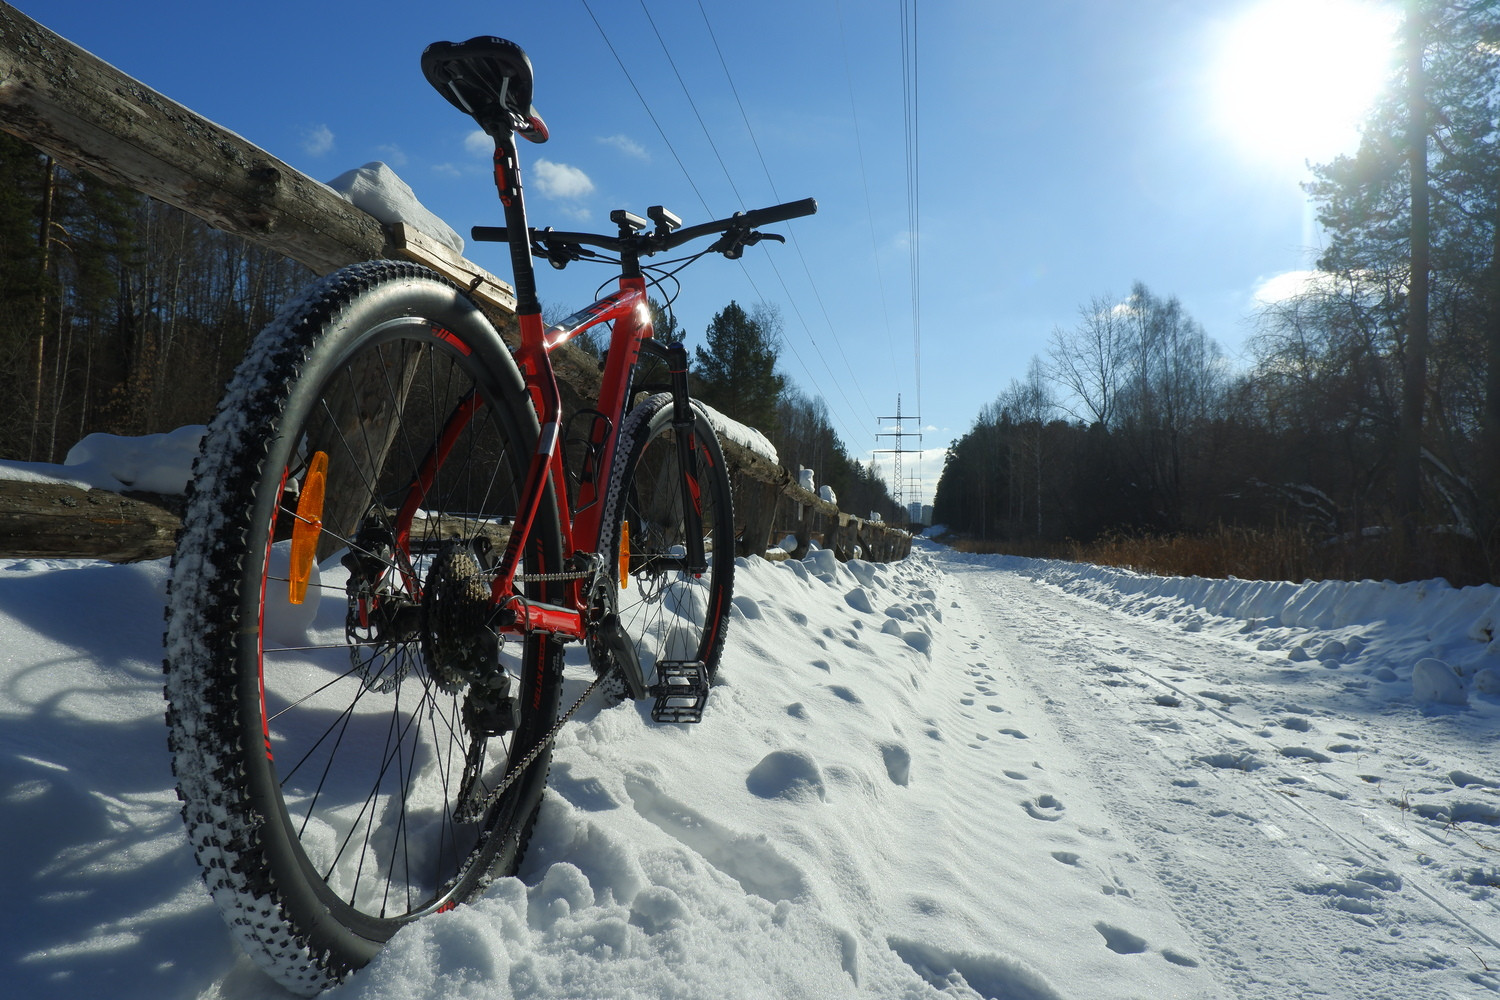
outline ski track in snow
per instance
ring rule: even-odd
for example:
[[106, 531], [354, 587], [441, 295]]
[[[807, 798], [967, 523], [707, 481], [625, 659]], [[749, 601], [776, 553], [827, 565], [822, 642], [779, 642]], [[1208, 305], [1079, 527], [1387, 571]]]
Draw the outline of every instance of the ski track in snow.
[[[330, 996], [345, 998], [512, 997], [934, 997], [1036, 1000], [1148, 997], [1483, 997], [1499, 991], [1500, 905], [1500, 756], [1493, 739], [1500, 701], [1475, 693], [1467, 709], [1416, 706], [1409, 677], [1423, 644], [1408, 631], [1387, 640], [1375, 620], [1320, 630], [1216, 614], [1191, 601], [1131, 595], [1063, 564], [961, 556], [925, 545], [901, 564], [838, 563], [825, 551], [798, 562], [741, 561], [726, 656], [701, 726], [651, 726], [648, 705], [586, 706], [560, 734], [538, 828], [518, 878], [498, 880], [481, 901], [404, 929], [374, 963]], [[16, 997], [285, 997], [233, 948], [199, 881], [176, 812], [161, 720], [159, 646], [165, 567], [21, 562], [0, 570], [0, 845], [7, 857], [0, 888], [14, 915], [0, 958]], [[571, 651], [565, 705], [586, 683], [586, 658]]]

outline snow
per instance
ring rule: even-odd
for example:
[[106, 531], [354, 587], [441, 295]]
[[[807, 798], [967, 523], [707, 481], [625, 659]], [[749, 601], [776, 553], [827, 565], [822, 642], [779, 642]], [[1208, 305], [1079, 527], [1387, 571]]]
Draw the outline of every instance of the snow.
[[757, 429], [741, 423], [696, 399], [695, 404], [708, 415], [710, 423], [720, 438], [730, 440], [761, 456], [773, 464], [779, 464], [779, 455], [774, 445]]
[[384, 162], [375, 161], [355, 169], [349, 170], [328, 182], [328, 186], [356, 207], [387, 225], [405, 222], [449, 247], [455, 254], [462, 255], [465, 244], [461, 236], [443, 220], [422, 205], [409, 185]]
[[88, 435], [70, 449], [62, 466], [39, 463], [0, 460], [0, 479], [33, 482], [62, 483], [84, 489], [94, 488], [114, 491], [131, 490], [173, 495], [183, 493], [205, 429], [201, 424], [178, 428], [168, 433], [129, 437], [98, 433]]
[[[839, 562], [820, 548], [801, 560], [740, 562], [726, 657], [700, 726], [653, 726], [645, 706], [587, 704], [560, 734], [538, 828], [518, 878], [499, 880], [480, 901], [404, 929], [371, 965], [330, 996], [353, 1000], [453, 997], [1169, 998], [1490, 996], [1500, 991], [1500, 724], [1499, 590], [1429, 583], [1268, 583], [1155, 577], [1069, 563], [963, 555], [922, 540], [902, 563]], [[12, 997], [284, 998], [237, 949], [204, 890], [183, 833], [164, 739], [160, 638], [167, 566], [30, 559], [0, 561], [0, 894], [15, 917], [0, 942]], [[587, 657], [570, 651], [565, 705], [588, 681]], [[113, 465], [108, 441], [84, 461]]]

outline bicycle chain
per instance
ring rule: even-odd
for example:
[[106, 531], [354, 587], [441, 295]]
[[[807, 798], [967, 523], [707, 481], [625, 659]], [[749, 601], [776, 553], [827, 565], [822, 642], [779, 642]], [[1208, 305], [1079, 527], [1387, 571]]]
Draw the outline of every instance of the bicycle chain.
[[515, 580], [522, 583], [541, 582], [559, 582], [584, 579], [592, 575], [592, 571], [569, 571], [569, 572], [534, 574], [517, 574]]
[[461, 802], [455, 807], [455, 815], [484, 816], [502, 794], [525, 773], [543, 750], [547, 748], [563, 726], [609, 675], [599, 675], [588, 686], [570, 708], [556, 721], [548, 732], [538, 741], [517, 766], [504, 777], [499, 784], [470, 809]]
[[[461, 800], [455, 807], [455, 818], [466, 816], [477, 818], [484, 815], [505, 792], [526, 772], [543, 750], [549, 746], [562, 727], [603, 682], [608, 678], [610, 674], [600, 674], [588, 685], [571, 707], [558, 718], [546, 734], [535, 744], [518, 765], [511, 769], [498, 785], [471, 807]], [[597, 574], [596, 570], [533, 574], [518, 574], [515, 579], [522, 583], [561, 582], [584, 579]], [[475, 750], [482, 746], [477, 742], [468, 755], [471, 759], [475, 757]]]

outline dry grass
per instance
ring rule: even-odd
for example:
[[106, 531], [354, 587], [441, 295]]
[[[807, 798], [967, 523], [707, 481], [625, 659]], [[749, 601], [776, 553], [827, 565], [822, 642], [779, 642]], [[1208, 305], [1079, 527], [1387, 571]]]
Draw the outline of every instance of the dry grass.
[[1088, 543], [994, 542], [961, 539], [953, 544], [961, 551], [1006, 554], [1037, 558], [1052, 558], [1118, 567], [1157, 575], [1265, 580], [1388, 579], [1399, 581], [1443, 577], [1456, 586], [1494, 581], [1473, 541], [1442, 536], [1427, 538], [1413, 559], [1406, 556], [1394, 538], [1363, 539], [1356, 542], [1322, 541], [1299, 529], [1256, 529], [1223, 525], [1212, 531], [1168, 536], [1113, 536]]

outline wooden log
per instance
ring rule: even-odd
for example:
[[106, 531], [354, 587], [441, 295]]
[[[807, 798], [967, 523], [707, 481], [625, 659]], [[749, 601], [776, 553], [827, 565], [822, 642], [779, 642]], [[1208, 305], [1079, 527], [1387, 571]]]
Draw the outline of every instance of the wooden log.
[[776, 503], [779, 493], [775, 485], [762, 482], [746, 476], [739, 476], [734, 481], [735, 524], [737, 531], [737, 554], [743, 556], [764, 555], [769, 543]]
[[0, 480], [0, 555], [11, 557], [91, 558], [122, 562], [159, 558], [173, 553], [179, 516], [166, 505], [171, 501], [148, 494], [123, 495], [102, 490], [85, 490], [71, 485]]
[[332, 191], [257, 147], [128, 76], [6, 4], [0, 2], [0, 126], [74, 168], [132, 188], [180, 208], [225, 231], [239, 235], [325, 273], [349, 263], [382, 256], [386, 241], [382, 225]]

